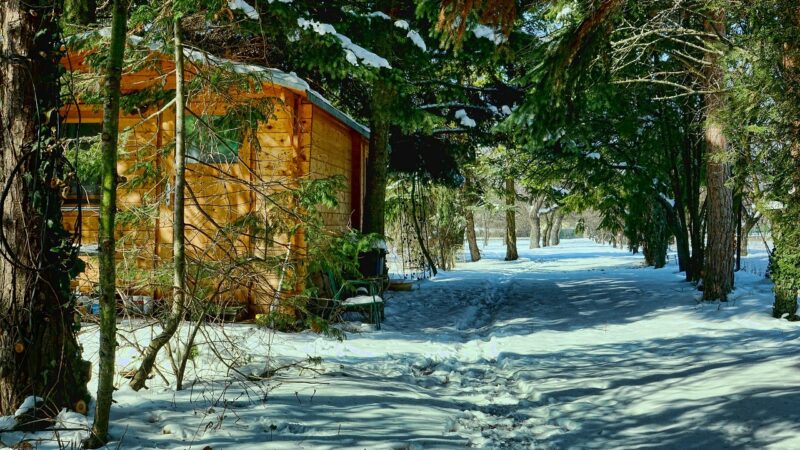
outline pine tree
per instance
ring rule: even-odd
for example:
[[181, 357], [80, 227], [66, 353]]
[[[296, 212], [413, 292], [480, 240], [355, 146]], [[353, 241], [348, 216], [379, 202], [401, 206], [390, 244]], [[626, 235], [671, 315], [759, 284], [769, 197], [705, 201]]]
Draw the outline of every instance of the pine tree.
[[[56, 416], [62, 407], [85, 412], [88, 399], [86, 383], [90, 376], [89, 364], [83, 361], [75, 333], [79, 326], [76, 320], [75, 300], [70, 291], [70, 280], [80, 269], [72, 243], [73, 238], [63, 228], [61, 222], [61, 190], [67, 184], [63, 147], [58, 135], [59, 81], [60, 49], [58, 11], [54, 2], [9, 0], [0, 9], [0, 34], [2, 38], [2, 56], [0, 60], [0, 121], [4, 124], [0, 131], [2, 147], [1, 177], [4, 188], [2, 196], [2, 254], [0, 269], [3, 279], [0, 295], [0, 318], [3, 324], [0, 336], [0, 415], [12, 415], [27, 396], [43, 398], [33, 416]], [[45, 426], [48, 421], [40, 421], [30, 426]], [[31, 417], [19, 417], [23, 422]]]

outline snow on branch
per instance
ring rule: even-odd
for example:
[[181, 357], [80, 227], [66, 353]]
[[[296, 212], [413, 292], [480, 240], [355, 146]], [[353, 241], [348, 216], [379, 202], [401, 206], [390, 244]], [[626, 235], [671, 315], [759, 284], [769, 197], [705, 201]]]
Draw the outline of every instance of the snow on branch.
[[465, 127], [473, 128], [477, 125], [476, 121], [469, 117], [464, 109], [460, 109], [455, 112], [455, 118], [460, 120], [460, 124]]
[[367, 17], [378, 18], [380, 18], [386, 20], [391, 20], [391, 18], [386, 14], [380, 11], [375, 11], [368, 14], [367, 13]]
[[325, 35], [329, 34], [335, 36], [339, 41], [345, 51], [347, 60], [353, 65], [359, 65], [359, 63], [376, 68], [392, 68], [388, 60], [352, 42], [350, 38], [336, 31], [333, 25], [303, 18], [297, 18], [298, 26], [306, 30], [310, 29], [320, 35]]
[[[410, 28], [408, 21], [401, 19], [394, 21], [394, 26], [398, 28], [403, 30], [407, 30], [406, 36], [418, 47], [424, 52], [428, 51], [427, 50], [427, 46], [424, 41], [420, 34], [416, 31]], [[380, 13], [388, 20], [392, 20], [383, 13]], [[370, 15], [377, 14], [379, 13], [371, 13]]]
[[427, 52], [427, 47], [423, 39], [417, 31], [413, 30], [408, 30], [407, 36], [412, 42], [424, 52]]
[[259, 20], [259, 15], [255, 8], [243, 0], [228, 0], [228, 7], [232, 10], [239, 10], [243, 12], [249, 19], [255, 20]]
[[501, 31], [482, 24], [478, 24], [471, 29], [472, 33], [478, 38], [484, 38], [489, 40], [496, 45], [500, 45], [507, 41], [506, 37]]

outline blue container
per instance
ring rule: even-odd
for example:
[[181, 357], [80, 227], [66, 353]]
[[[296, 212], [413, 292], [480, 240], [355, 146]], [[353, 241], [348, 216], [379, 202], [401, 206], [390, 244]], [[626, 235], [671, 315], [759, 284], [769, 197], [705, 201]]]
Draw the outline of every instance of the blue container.
[[90, 305], [90, 313], [93, 315], [99, 315], [100, 311], [100, 306], [98, 303], [94, 303]]

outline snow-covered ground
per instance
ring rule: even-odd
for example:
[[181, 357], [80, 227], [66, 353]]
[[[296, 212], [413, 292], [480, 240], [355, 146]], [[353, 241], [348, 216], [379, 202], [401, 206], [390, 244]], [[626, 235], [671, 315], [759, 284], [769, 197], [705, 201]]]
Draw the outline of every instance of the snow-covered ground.
[[[322, 364], [302, 363], [310, 369], [282, 371], [268, 382], [251, 382], [221, 365], [208, 346], [202, 345], [187, 375], [187, 390], [176, 392], [156, 376], [147, 391], [133, 392], [121, 377], [113, 411], [112, 448], [320, 449], [577, 448], [800, 448], [800, 395], [799, 324], [771, 319], [771, 284], [757, 273], [765, 264], [765, 252], [755, 249], [737, 276], [737, 288], [730, 303], [698, 303], [699, 293], [678, 274], [674, 262], [660, 270], [642, 267], [642, 257], [585, 240], [564, 240], [561, 246], [529, 251], [525, 240], [519, 243], [522, 259], [504, 263], [504, 247], [495, 244], [484, 250], [485, 258], [419, 283], [413, 291], [387, 293], [386, 321], [380, 331], [362, 324], [342, 342], [310, 333], [291, 334], [273, 333], [244, 324], [211, 330], [208, 339], [221, 341], [225, 357], [234, 359], [240, 373], [261, 372], [268, 353], [281, 365], [318, 356]], [[120, 372], [136, 365], [136, 352], [124, 346], [118, 358]], [[96, 359], [96, 330], [82, 334], [87, 357]], [[0, 436], [6, 444], [23, 436], [5, 433]], [[141, 329], [136, 336], [145, 343], [150, 331]], [[61, 433], [64, 441], [83, 432]]]

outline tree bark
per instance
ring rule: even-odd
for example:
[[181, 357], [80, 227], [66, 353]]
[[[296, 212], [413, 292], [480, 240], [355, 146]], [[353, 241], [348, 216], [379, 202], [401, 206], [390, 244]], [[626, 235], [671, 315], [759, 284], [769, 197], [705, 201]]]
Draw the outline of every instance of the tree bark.
[[474, 206], [478, 203], [477, 198], [472, 186], [471, 173], [467, 171], [463, 188], [465, 203], [466, 236], [470, 252], [470, 257], [472, 262], [476, 262], [480, 260], [481, 256], [477, 241], [477, 237], [475, 229], [475, 221]]
[[551, 232], [553, 224], [553, 218], [554, 212], [548, 212], [545, 216], [545, 227], [542, 233], [542, 247], [549, 247], [551, 243], [550, 242]]
[[100, 207], [99, 254], [100, 323], [99, 370], [95, 414], [91, 437], [83, 444], [87, 448], [98, 448], [107, 444], [110, 413], [114, 389], [116, 338], [116, 270], [115, 229], [117, 174], [117, 152], [119, 123], [120, 89], [127, 24], [127, 0], [114, 0], [109, 59], [107, 61], [105, 79], [105, 95], [101, 144], [102, 160], [102, 195]]
[[542, 196], [538, 196], [533, 198], [530, 204], [529, 217], [530, 232], [529, 245], [529, 249], [540, 248], [541, 230], [541, 222], [539, 212], [544, 202], [544, 198]]
[[389, 157], [390, 122], [392, 110], [391, 106], [394, 90], [384, 76], [379, 76], [374, 83], [370, 99], [370, 136], [369, 151], [366, 163], [366, 173], [370, 175], [365, 179], [365, 196], [363, 226], [363, 233], [375, 233], [385, 235], [385, 203]]
[[516, 202], [516, 193], [514, 179], [510, 177], [507, 177], [505, 183], [506, 217], [506, 255], [505, 260], [510, 261], [517, 260], [519, 256], [518, 255], [516, 233], [516, 219], [515, 221], [516, 212], [515, 208]]
[[474, 211], [469, 207], [467, 207], [465, 212], [466, 224], [466, 235], [470, 252], [471, 262], [478, 262], [481, 258], [481, 254], [477, 242], [477, 238], [475, 228]]
[[2, 238], [0, 268], [0, 415], [12, 415], [26, 397], [34, 395], [44, 399], [30, 414], [16, 419], [19, 428], [47, 427], [52, 423], [45, 421], [28, 422], [35, 417], [54, 416], [64, 407], [85, 413], [89, 395], [85, 385], [91, 374], [89, 364], [81, 359], [81, 349], [76, 339], [77, 328], [75, 302], [70, 289], [70, 280], [80, 268], [71, 241], [73, 237], [63, 229], [61, 211], [61, 189], [66, 186], [63, 154], [52, 131], [57, 129], [59, 100], [58, 80], [60, 66], [58, 14], [49, 0], [6, 0], [0, 8], [0, 149], [0, 183], [4, 186], [0, 211]]
[[[676, 197], [676, 199], [675, 205], [663, 205], [668, 225], [672, 233], [675, 237], [677, 252], [679, 271], [686, 271], [689, 264], [690, 253], [688, 233], [684, 225], [684, 221], [679, 211], [683, 211], [683, 207]], [[680, 195], [676, 196], [680, 199]]]
[[560, 234], [564, 213], [559, 212], [555, 212], [555, 217], [551, 233], [550, 241], [551, 245], [556, 246], [560, 244]]
[[[721, 93], [710, 93], [705, 96], [706, 110], [705, 139], [708, 153], [706, 166], [707, 178], [707, 201], [708, 227], [703, 296], [705, 300], [726, 300], [732, 288], [734, 261], [733, 254], [734, 218], [732, 192], [725, 184], [730, 176], [730, 166], [725, 160], [727, 141], [720, 116], [724, 107], [724, 100]], [[708, 91], [722, 90], [724, 82], [724, 70], [716, 54], [707, 51], [706, 59], [709, 64], [706, 69], [706, 80]], [[724, 37], [725, 30], [724, 11], [718, 10], [705, 23], [706, 32], [719, 34]]]
[[143, 387], [154, 365], [158, 352], [170, 340], [177, 330], [182, 319], [185, 307], [186, 284], [185, 233], [184, 209], [185, 191], [185, 143], [184, 129], [185, 125], [184, 116], [185, 110], [184, 87], [184, 73], [182, 36], [179, 17], [174, 17], [175, 67], [176, 86], [175, 99], [175, 161], [174, 165], [175, 175], [173, 209], [173, 291], [172, 308], [161, 333], [153, 339], [145, 350], [141, 364], [130, 383], [131, 388], [137, 391]]
[[739, 244], [740, 248], [740, 252], [741, 256], [748, 256], [749, 247], [748, 246], [748, 237], [752, 230], [759, 221], [761, 217], [757, 212], [753, 215], [748, 215], [745, 219], [742, 228], [742, 234], [741, 239]]

